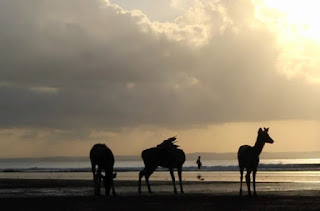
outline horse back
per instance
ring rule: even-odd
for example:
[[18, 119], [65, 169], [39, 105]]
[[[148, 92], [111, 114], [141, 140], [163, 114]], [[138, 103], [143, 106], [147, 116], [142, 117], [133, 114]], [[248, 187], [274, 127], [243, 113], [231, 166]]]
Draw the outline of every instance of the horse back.
[[144, 162], [145, 166], [151, 166], [156, 167], [160, 166], [168, 168], [175, 168], [182, 167], [185, 161], [185, 153], [180, 149], [175, 149], [169, 151], [155, 147], [154, 148], [150, 148], [143, 151], [141, 155]]
[[92, 165], [98, 165], [100, 169], [113, 168], [114, 162], [114, 157], [112, 151], [104, 144], [95, 144], [90, 151], [90, 158]]

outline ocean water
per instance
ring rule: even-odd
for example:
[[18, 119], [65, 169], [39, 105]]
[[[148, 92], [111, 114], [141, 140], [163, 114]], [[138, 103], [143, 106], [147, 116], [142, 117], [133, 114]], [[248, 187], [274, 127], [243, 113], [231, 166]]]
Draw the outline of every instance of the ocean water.
[[[33, 159], [0, 159], [0, 178], [51, 179], [85, 179], [92, 180], [92, 175], [89, 160], [77, 160], [75, 159], [70, 161], [43, 159], [45, 160]], [[266, 159], [260, 161], [257, 177], [257, 182], [297, 182], [320, 183], [320, 159]], [[237, 160], [202, 160], [203, 168], [199, 171], [195, 162], [187, 160], [183, 167], [183, 181], [212, 181], [239, 182], [239, 175]], [[139, 171], [143, 169], [143, 161], [115, 161], [115, 170], [117, 173], [117, 180], [137, 180]], [[160, 168], [151, 176], [150, 180], [172, 180], [166, 168]]]
[[[32, 159], [0, 159], [0, 172], [89, 172], [91, 168], [89, 159], [87, 160], [76, 159], [70, 160]], [[259, 170], [266, 171], [316, 171], [320, 170], [320, 159], [261, 159], [259, 165]], [[238, 164], [237, 160], [202, 160], [202, 166], [203, 164], [201, 171], [238, 171]], [[139, 171], [143, 169], [144, 165], [142, 161], [116, 161], [114, 167], [116, 171], [120, 172], [129, 171]], [[188, 160], [183, 165], [183, 171], [198, 171], [196, 162]], [[160, 172], [163, 169], [159, 168]]]

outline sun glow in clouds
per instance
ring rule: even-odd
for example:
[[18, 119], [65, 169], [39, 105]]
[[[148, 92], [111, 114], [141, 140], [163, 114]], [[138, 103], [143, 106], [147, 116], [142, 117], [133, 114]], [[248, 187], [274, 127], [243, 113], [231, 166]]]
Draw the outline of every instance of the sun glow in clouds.
[[280, 15], [278, 18], [283, 20], [287, 24], [297, 28], [292, 31], [306, 38], [311, 38], [320, 41], [320, 31], [319, 24], [320, 14], [318, 10], [320, 3], [319, 1], [313, 0], [299, 1], [301, 0], [261, 0], [262, 4], [264, 8], [272, 9]]
[[263, 22], [269, 25], [271, 29], [278, 34], [278, 41], [282, 52], [282, 56], [279, 60], [278, 66], [280, 71], [285, 73], [290, 78], [298, 76], [302, 76], [311, 82], [316, 83], [320, 83], [320, 73], [318, 69], [320, 62], [318, 55], [320, 55], [320, 29], [319, 24], [320, 14], [318, 10], [320, 2], [315, 0], [308, 0], [304, 1], [294, 0], [253, 0], [256, 7], [256, 17]]

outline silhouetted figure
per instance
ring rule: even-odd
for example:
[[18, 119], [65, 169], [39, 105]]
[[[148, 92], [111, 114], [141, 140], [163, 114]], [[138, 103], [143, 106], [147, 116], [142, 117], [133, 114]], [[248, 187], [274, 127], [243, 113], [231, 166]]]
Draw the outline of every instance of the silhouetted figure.
[[259, 129], [257, 139], [255, 144], [253, 147], [246, 145], [241, 146], [238, 151], [238, 159], [241, 178], [240, 176], [240, 195], [242, 195], [242, 188], [243, 172], [245, 167], [247, 171], [246, 177], [246, 181], [248, 189], [248, 195], [251, 196], [250, 185], [250, 175], [252, 171], [253, 173], [253, 180], [254, 196], [256, 196], [256, 190], [255, 181], [258, 163], [259, 163], [259, 156], [261, 153], [265, 144], [266, 143], [270, 143], [272, 144], [274, 142], [272, 138], [271, 139], [268, 133], [269, 128], [264, 128], [264, 130], [263, 131], [260, 127]]
[[201, 169], [202, 165], [201, 158], [199, 155], [198, 158], [196, 162], [198, 166], [198, 169]]
[[[112, 191], [113, 195], [116, 195], [114, 185], [112, 180], [116, 177], [116, 173], [113, 173], [114, 161], [114, 157], [112, 151], [104, 144], [95, 144], [90, 151], [90, 158], [93, 176], [94, 184], [94, 194], [96, 195], [100, 195], [100, 192], [101, 178], [103, 178], [105, 189], [105, 194], [109, 196], [111, 187], [112, 187]], [[105, 173], [105, 176], [102, 175], [101, 172], [103, 169]], [[96, 166], [98, 167], [97, 172], [96, 171]]]
[[142, 158], [146, 167], [139, 173], [139, 185], [138, 192], [141, 193], [141, 179], [144, 175], [149, 193], [152, 193], [149, 182], [149, 178], [154, 171], [155, 171], [158, 166], [169, 168], [173, 184], [174, 189], [174, 193], [177, 193], [175, 182], [175, 178], [173, 170], [175, 168], [177, 168], [179, 178], [180, 186], [180, 190], [183, 194], [182, 179], [182, 166], [185, 161], [185, 154], [182, 149], [178, 149], [178, 146], [174, 144], [176, 137], [172, 137], [164, 141], [156, 147], [147, 149], [142, 152]]

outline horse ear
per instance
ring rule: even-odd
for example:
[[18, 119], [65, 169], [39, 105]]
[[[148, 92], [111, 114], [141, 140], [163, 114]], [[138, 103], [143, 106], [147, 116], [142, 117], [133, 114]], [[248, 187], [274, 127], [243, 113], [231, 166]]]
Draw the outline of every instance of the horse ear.
[[262, 128], [259, 128], [258, 134], [262, 132], [263, 132]]
[[268, 132], [269, 128], [265, 128], [265, 131]]

